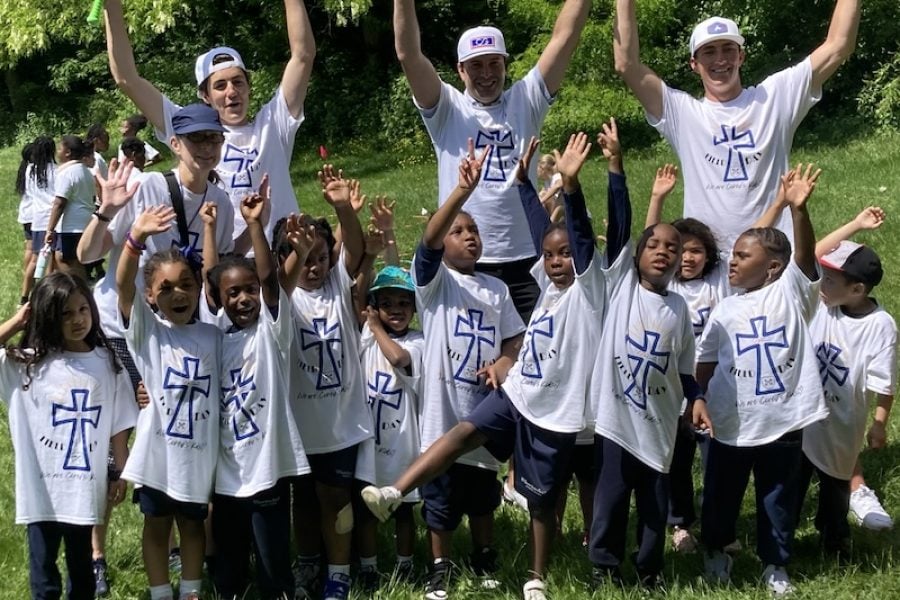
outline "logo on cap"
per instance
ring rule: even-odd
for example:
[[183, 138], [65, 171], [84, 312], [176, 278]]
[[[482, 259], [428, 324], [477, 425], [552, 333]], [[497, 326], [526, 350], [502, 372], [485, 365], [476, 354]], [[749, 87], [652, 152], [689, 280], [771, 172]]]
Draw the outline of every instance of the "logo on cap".
[[475, 49], [487, 47], [493, 47], [496, 45], [494, 36], [490, 35], [486, 36], [473, 37], [470, 41], [470, 48]]
[[720, 22], [715, 22], [710, 24], [707, 29], [708, 33], [712, 34], [727, 33], [727, 24]]

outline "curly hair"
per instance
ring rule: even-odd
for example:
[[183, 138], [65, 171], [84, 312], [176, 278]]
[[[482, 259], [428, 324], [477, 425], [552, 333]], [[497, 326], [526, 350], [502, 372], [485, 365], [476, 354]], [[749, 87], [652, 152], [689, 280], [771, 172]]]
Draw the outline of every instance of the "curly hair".
[[[671, 223], [679, 232], [683, 239], [688, 236], [696, 238], [704, 248], [706, 255], [706, 260], [701, 274], [701, 278], [705, 277], [720, 263], [719, 249], [714, 235], [708, 226], [702, 222], [693, 218], [689, 217], [675, 220]], [[680, 273], [676, 276], [680, 279]]]

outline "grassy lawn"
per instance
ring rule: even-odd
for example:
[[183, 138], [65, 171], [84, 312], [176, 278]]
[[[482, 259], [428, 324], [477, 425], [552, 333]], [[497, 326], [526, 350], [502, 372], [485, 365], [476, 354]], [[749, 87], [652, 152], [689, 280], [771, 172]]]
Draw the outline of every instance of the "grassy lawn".
[[[868, 205], [881, 205], [889, 216], [881, 229], [859, 238], [880, 253], [888, 275], [874, 293], [893, 315], [900, 314], [900, 281], [894, 272], [900, 265], [900, 248], [890, 245], [900, 237], [900, 135], [880, 134], [864, 140], [850, 140], [837, 146], [812, 142], [795, 151], [793, 161], [815, 161], [824, 171], [810, 208], [819, 237], [848, 220]], [[798, 532], [795, 560], [789, 569], [798, 587], [798, 597], [823, 598], [900, 598], [900, 571], [897, 532], [875, 533], [854, 527], [851, 561], [840, 565], [819, 552], [811, 512], [807, 509]], [[396, 217], [401, 256], [408, 261], [422, 229], [420, 209], [435, 207], [436, 173], [433, 163], [397, 166], [396, 158], [383, 155], [332, 157], [348, 176], [361, 179], [367, 195], [386, 194], [397, 200]], [[762, 568], [754, 554], [755, 521], [751, 490], [747, 495], [738, 528], [744, 550], [736, 559], [733, 574], [734, 586], [727, 589], [710, 588], [700, 581], [702, 562], [699, 555], [679, 556], [667, 550], [665, 573], [671, 597], [762, 598], [768, 595], [756, 582]], [[18, 599], [28, 596], [28, 564], [24, 528], [14, 525], [13, 456], [8, 434], [0, 437], [0, 495], [0, 599]], [[19, 149], [0, 149], [0, 311], [4, 319], [14, 311], [20, 287], [22, 235], [15, 218], [18, 200], [12, 191]], [[455, 598], [519, 598], [528, 562], [526, 515], [505, 505], [497, 512], [497, 545], [500, 552], [502, 589], [490, 592], [478, 589], [472, 577], [462, 576], [454, 593]], [[141, 518], [136, 508], [128, 503], [115, 510], [110, 529], [108, 555], [114, 599], [148, 598], [140, 551]], [[571, 491], [563, 538], [557, 542], [549, 579], [551, 595], [558, 599], [590, 598], [590, 565], [581, 544], [581, 520], [575, 494]], [[900, 516], [900, 448], [893, 443], [883, 451], [864, 453], [864, 468], [870, 486], [877, 490], [890, 514]], [[625, 157], [634, 208], [634, 234], [641, 229], [655, 167], [675, 158], [662, 143], [655, 149]], [[313, 177], [316, 166], [311, 152], [295, 161], [294, 181], [303, 210], [315, 215], [328, 214]], [[582, 177], [591, 212], [597, 219], [605, 214], [605, 163], [593, 158]], [[419, 588], [384, 588], [376, 598], [421, 598]], [[382, 568], [392, 563], [393, 545], [387, 528], [382, 533]], [[637, 588], [600, 590], [603, 598], [642, 597]], [[667, 220], [680, 216], [680, 183], [664, 213]], [[456, 535], [458, 557], [469, 551], [468, 531], [463, 527]], [[426, 563], [425, 537], [421, 532], [417, 558], [419, 567]], [[900, 437], [897, 417], [889, 428], [892, 441]], [[5, 409], [0, 408], [0, 431], [8, 431]], [[629, 565], [625, 576], [632, 577]]]

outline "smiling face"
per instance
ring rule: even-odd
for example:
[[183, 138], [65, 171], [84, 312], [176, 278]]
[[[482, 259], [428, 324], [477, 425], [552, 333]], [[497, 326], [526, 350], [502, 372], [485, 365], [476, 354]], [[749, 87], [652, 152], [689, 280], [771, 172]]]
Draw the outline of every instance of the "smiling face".
[[558, 289], [564, 289], [572, 285], [575, 274], [568, 234], [564, 229], [553, 229], [543, 238], [542, 247], [543, 266], [546, 274]]
[[222, 146], [224, 142], [224, 135], [217, 131], [199, 131], [175, 136], [171, 139], [171, 147], [181, 162], [192, 172], [201, 174], [203, 178], [218, 165]]
[[394, 288], [384, 288], [374, 291], [375, 306], [378, 311], [379, 320], [387, 330], [395, 334], [403, 334], [407, 330], [415, 309], [415, 298], [414, 294], [405, 290]]
[[200, 287], [196, 278], [188, 265], [180, 262], [165, 262], [158, 265], [155, 270], [146, 293], [147, 299], [150, 304], [155, 305], [166, 319], [174, 324], [183, 325], [192, 321], [199, 302]]
[[762, 287], [777, 278], [784, 265], [770, 254], [755, 236], [749, 235], [742, 235], [735, 243], [729, 265], [728, 281], [732, 287], [753, 291]]
[[740, 75], [740, 70], [745, 58], [745, 52], [735, 41], [719, 39], [705, 44], [696, 50], [695, 54], [690, 60], [691, 69], [699, 75], [703, 84], [706, 98], [718, 102], [727, 102], [739, 96], [742, 90]]
[[230, 67], [211, 74], [207, 80], [203, 97], [204, 101], [218, 112], [222, 124], [228, 126], [237, 126], [247, 124], [250, 93], [250, 85], [246, 74], [240, 67]]
[[318, 237], [315, 243], [309, 252], [306, 261], [301, 269], [298, 281], [298, 287], [308, 291], [312, 291], [321, 288], [331, 267], [330, 261], [331, 253], [324, 238]]
[[443, 239], [444, 249], [444, 262], [452, 268], [460, 272], [470, 274], [474, 272], [475, 264], [481, 256], [482, 244], [478, 228], [472, 217], [466, 213], [460, 213], [456, 217], [448, 232]]
[[504, 89], [506, 74], [506, 58], [500, 54], [486, 54], [477, 56], [457, 65], [458, 72], [470, 96], [482, 104], [489, 104], [498, 99]]
[[682, 249], [680, 234], [675, 228], [668, 224], [661, 223], [654, 226], [638, 257], [638, 268], [642, 286], [657, 292], [663, 292], [666, 288], [679, 267]]
[[683, 280], [688, 281], [701, 277], [708, 260], [706, 249], [700, 239], [695, 236], [687, 235], [682, 235], [682, 250], [680, 275]]
[[78, 291], [70, 295], [62, 312], [62, 328], [63, 346], [67, 351], [84, 352], [90, 351], [91, 347], [85, 340], [93, 327], [93, 319], [90, 304], [83, 294]]
[[223, 272], [220, 277], [219, 284], [219, 301], [229, 319], [238, 329], [243, 329], [253, 325], [258, 320], [261, 306], [260, 299], [260, 283], [256, 273], [246, 268], [235, 266]]

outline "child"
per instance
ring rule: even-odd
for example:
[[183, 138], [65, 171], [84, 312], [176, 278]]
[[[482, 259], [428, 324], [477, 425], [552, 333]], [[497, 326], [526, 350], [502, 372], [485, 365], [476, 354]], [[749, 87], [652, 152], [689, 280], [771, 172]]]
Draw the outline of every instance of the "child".
[[[32, 202], [31, 219], [31, 245], [32, 255], [24, 275], [29, 281], [33, 280], [34, 271], [39, 254], [45, 243], [45, 238], [54, 201], [56, 161], [55, 160], [56, 146], [53, 139], [47, 136], [41, 136], [35, 139], [30, 161], [26, 170], [25, 183], [25, 192]], [[52, 265], [48, 265], [45, 275], [52, 272]]]
[[[337, 261], [332, 264], [332, 234], [326, 220], [303, 219], [303, 226], [315, 225], [316, 240], [301, 270], [297, 286], [292, 293], [293, 320], [295, 329], [291, 357], [291, 394], [294, 412], [312, 471], [310, 475], [295, 479], [293, 513], [299, 553], [297, 564], [297, 594], [316, 595], [319, 564], [319, 540], [324, 538], [328, 568], [324, 597], [328, 600], [344, 600], [349, 593], [353, 518], [351, 496], [359, 443], [372, 436], [372, 418], [367, 406], [359, 356], [359, 336], [351, 286], [363, 256], [362, 229], [350, 203], [350, 186], [340, 173], [327, 164], [319, 174], [325, 200], [335, 209], [343, 235], [343, 245]], [[275, 242], [279, 257], [285, 257], [291, 246], [283, 243], [283, 231], [279, 231]]]
[[562, 206], [560, 199], [560, 193], [562, 190], [562, 179], [557, 167], [556, 159], [553, 154], [545, 154], [540, 157], [537, 168], [537, 178], [542, 187], [538, 193], [541, 203], [548, 215], [552, 215], [555, 209]]
[[[683, 297], [687, 304], [695, 339], [702, 334], [711, 311], [722, 298], [730, 294], [725, 257], [720, 255], [715, 236], [707, 225], [691, 217], [674, 220], [672, 224], [679, 232], [682, 242], [681, 264], [678, 272], [667, 288]], [[696, 520], [694, 501], [693, 464], [698, 445], [705, 466], [708, 434], [693, 430], [691, 415], [686, 413], [680, 418], [669, 476], [669, 506], [667, 524], [673, 527], [672, 540], [674, 549], [680, 553], [694, 553], [698, 543], [689, 529]], [[645, 227], [660, 223], [665, 201], [677, 182], [678, 168], [671, 163], [658, 169], [652, 189]]]
[[62, 137], [57, 150], [57, 157], [60, 163], [56, 173], [54, 191], [55, 196], [50, 214], [44, 239], [44, 244], [53, 244], [61, 270], [86, 278], [84, 266], [78, 259], [76, 251], [81, 235], [90, 220], [95, 209], [94, 202], [95, 192], [93, 175], [83, 161], [91, 150], [78, 136], [67, 135]]
[[24, 233], [23, 276], [20, 299], [20, 306], [27, 302], [33, 282], [33, 272], [29, 273], [28, 267], [31, 262], [32, 250], [32, 236], [33, 200], [27, 192], [28, 167], [30, 163], [35, 143], [31, 142], [22, 147], [21, 159], [16, 178], [15, 191], [19, 198], [17, 221], [21, 224]]
[[[402, 500], [403, 496], [422, 483], [423, 517], [429, 531], [431, 552], [434, 560], [426, 587], [426, 598], [447, 598], [452, 537], [464, 514], [468, 514], [474, 549], [471, 568], [479, 575], [488, 577], [495, 571], [496, 552], [493, 548], [493, 513], [500, 502], [497, 460], [481, 446], [485, 439], [467, 420], [486, 398], [489, 388], [497, 388], [503, 382], [518, 353], [524, 328], [505, 285], [499, 279], [474, 271], [481, 252], [481, 241], [475, 221], [461, 209], [477, 184], [490, 146], [475, 161], [474, 142], [469, 138], [469, 156], [459, 164], [459, 184], [431, 218], [413, 260], [413, 278], [416, 288], [416, 300], [425, 338], [423, 400], [420, 416], [423, 452], [433, 445], [432, 451], [421, 456], [392, 487], [365, 488], [362, 499], [382, 521]], [[500, 584], [489, 577], [482, 582], [490, 588]]]
[[[394, 265], [388, 265], [379, 272], [369, 290], [369, 300], [361, 340], [362, 362], [375, 429], [375, 438], [360, 445], [356, 479], [379, 486], [391, 483], [420, 455], [419, 419], [424, 339], [421, 332], [408, 329], [415, 310], [415, 287], [408, 272]], [[405, 496], [402, 507], [394, 513], [397, 559], [395, 573], [398, 580], [410, 580], [413, 574], [413, 554], [415, 543], [415, 525], [412, 506], [422, 498], [415, 488]], [[365, 506], [356, 512], [356, 538], [360, 560], [360, 578], [363, 590], [372, 592], [378, 583], [376, 547], [377, 520]]]
[[200, 293], [199, 281], [187, 258], [176, 248], [160, 251], [151, 256], [144, 267], [145, 293], [136, 300], [135, 276], [149, 237], [163, 233], [171, 227], [176, 212], [170, 207], [156, 205], [138, 215], [125, 237], [124, 249], [117, 268], [118, 306], [126, 341], [152, 401], [139, 416], [132, 454], [122, 476], [136, 484], [135, 500], [145, 517], [142, 542], [144, 561], [150, 587], [150, 600], [173, 599], [168, 577], [168, 541], [173, 519], [177, 522], [181, 541], [182, 577], [179, 596], [181, 600], [198, 600], [201, 588], [205, 538], [204, 526], [211, 494], [219, 441], [219, 427], [221, 334], [215, 327], [195, 320]]
[[626, 543], [627, 521], [631, 496], [634, 491], [638, 518], [635, 564], [641, 586], [649, 588], [661, 586], [668, 495], [667, 476], [673, 456], [677, 425], [683, 400], [687, 399], [694, 426], [712, 431], [704, 400], [694, 378], [694, 340], [687, 305], [682, 297], [667, 290], [679, 266], [682, 250], [681, 236], [673, 226], [659, 223], [645, 228], [633, 253], [629, 238], [631, 214], [616, 123], [612, 120], [597, 137], [609, 166], [610, 221], [606, 255], [609, 266], [604, 270], [609, 290], [606, 317], [592, 377], [591, 395], [595, 420], [595, 461], [597, 476], [589, 553], [596, 585], [611, 579], [620, 583]]
[[84, 138], [84, 143], [88, 148], [88, 152], [85, 158], [86, 164], [94, 175], [98, 174], [105, 178], [108, 176], [108, 165], [101, 153], [106, 152], [109, 148], [109, 134], [102, 123], [94, 123], [88, 129]]
[[[0, 349], [0, 396], [8, 403], [10, 431], [15, 452], [16, 502], [16, 523], [27, 524], [32, 598], [62, 598], [63, 590], [57, 564], [60, 541], [65, 541], [65, 558], [68, 571], [68, 599], [93, 600], [95, 587], [91, 564], [91, 526], [102, 521], [107, 502], [120, 503], [127, 489], [119, 476], [126, 460], [128, 430], [134, 425], [137, 413], [128, 380], [106, 343], [88, 285], [81, 279], [65, 273], [53, 273], [36, 284], [29, 304], [20, 307], [18, 313], [0, 327], [0, 343], [6, 344], [15, 333], [24, 332], [18, 345]], [[107, 456], [111, 449], [115, 462], [107, 472]]]
[[123, 158], [119, 160], [120, 163], [129, 160], [134, 164], [134, 168], [142, 172], [147, 165], [147, 156], [144, 142], [134, 137], [124, 138], [120, 146], [119, 151]]
[[230, 325], [224, 335], [221, 374], [224, 395], [220, 423], [220, 440], [212, 518], [212, 533], [216, 549], [216, 567], [213, 574], [217, 592], [224, 598], [239, 598], [247, 588], [251, 546], [255, 549], [258, 588], [261, 598], [294, 598], [294, 586], [290, 557], [290, 490], [287, 478], [311, 472], [290, 407], [286, 369], [293, 335], [289, 298], [283, 290], [293, 290], [305, 259], [315, 240], [313, 228], [302, 229], [297, 218], [288, 219], [285, 238], [293, 248], [282, 273], [277, 270], [260, 220], [268, 204], [266, 184], [260, 194], [247, 196], [240, 207], [253, 244], [254, 260], [230, 255], [218, 262], [215, 250], [216, 218], [214, 204], [200, 214], [205, 222], [204, 267], [207, 271], [207, 296], [224, 312]]
[[792, 257], [790, 243], [783, 232], [766, 227], [746, 230], [735, 243], [729, 270], [729, 285], [745, 291], [723, 299], [714, 309], [698, 345], [698, 381], [707, 391], [710, 414], [716, 424], [717, 439], [711, 439], [704, 482], [701, 537], [706, 547], [705, 569], [709, 579], [728, 582], [733, 560], [722, 549], [736, 538], [736, 524], [750, 472], [754, 475], [757, 504], [757, 553], [765, 566], [762, 577], [769, 591], [779, 596], [793, 591], [785, 566], [789, 560], [794, 531], [803, 428], [828, 416], [814, 351], [806, 325], [815, 310], [819, 287], [814, 235], [806, 205], [817, 175], [792, 171], [782, 178], [786, 200], [791, 208], [796, 246]]
[[[810, 327], [825, 395], [829, 408], [829, 417], [806, 427], [803, 434], [803, 459], [798, 511], [814, 471], [819, 481], [819, 497], [815, 523], [826, 551], [848, 552], [850, 531], [847, 521], [850, 499], [850, 482], [864, 438], [868, 437], [873, 448], [883, 446], [886, 439], [886, 423], [891, 409], [896, 382], [896, 354], [897, 332], [895, 321], [870, 294], [882, 279], [883, 271], [879, 257], [872, 249], [846, 240], [859, 230], [878, 228], [884, 220], [884, 213], [879, 207], [868, 207], [849, 223], [828, 235], [816, 245], [816, 254], [822, 267], [821, 302]], [[867, 436], [866, 425], [869, 408], [866, 397], [873, 394], [877, 402], [872, 425]]]
[[[135, 139], [139, 143], [142, 149], [142, 153], [146, 160], [146, 167], [161, 161], [162, 157], [158, 151], [150, 144], [137, 138], [139, 134], [148, 125], [148, 119], [143, 115], [138, 113], [130, 116], [122, 121], [118, 130], [123, 137], [123, 141], [120, 145], [117, 158], [122, 163], [126, 158], [130, 158], [125, 146], [125, 140]], [[143, 166], [138, 168], [143, 171]]]

